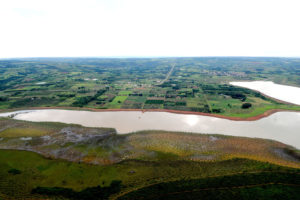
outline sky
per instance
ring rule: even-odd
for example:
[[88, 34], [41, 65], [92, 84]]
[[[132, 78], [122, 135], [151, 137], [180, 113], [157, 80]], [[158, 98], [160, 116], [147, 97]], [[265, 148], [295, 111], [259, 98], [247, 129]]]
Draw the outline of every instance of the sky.
[[294, 0], [25, 0], [0, 0], [0, 58], [23, 57], [136, 57], [191, 56], [265, 56], [300, 57], [300, 0]]

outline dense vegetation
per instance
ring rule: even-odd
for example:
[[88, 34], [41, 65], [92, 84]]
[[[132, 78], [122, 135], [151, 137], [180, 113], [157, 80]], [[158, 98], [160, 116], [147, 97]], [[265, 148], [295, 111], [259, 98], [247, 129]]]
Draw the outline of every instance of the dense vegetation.
[[[229, 81], [240, 80], [271, 80], [278, 83], [299, 86], [300, 59], [290, 58], [145, 58], [137, 59], [133, 58], [123, 59], [69, 58], [43, 58], [31, 59], [0, 60], [0, 109], [35, 107], [53, 106], [68, 107], [80, 107], [104, 109], [108, 108], [137, 109], [166, 109], [181, 110], [211, 113], [218, 113], [223, 115], [247, 117], [260, 114], [269, 109], [293, 109], [300, 110], [299, 106], [282, 104], [251, 90], [229, 85]], [[246, 110], [241, 107], [246, 103], [253, 105]]]
[[115, 193], [120, 192], [121, 188], [121, 181], [112, 181], [109, 186], [101, 187], [102, 186], [91, 187], [85, 188], [85, 189], [78, 192], [73, 190], [69, 188], [55, 187], [38, 187], [33, 189], [32, 192], [33, 194], [37, 194], [49, 196], [69, 198], [69, 199], [88, 200], [99, 200], [108, 199], [110, 195], [114, 194]]
[[299, 194], [298, 193], [300, 186], [300, 174], [294, 173], [270, 172], [262, 172], [258, 173], [245, 173], [229, 176], [212, 177], [208, 178], [198, 179], [182, 180], [171, 182], [165, 182], [152, 185], [129, 193], [117, 199], [126, 199], [130, 200], [137, 199], [180, 199], [184, 200], [189, 199], [217, 199], [222, 200], [226, 199], [237, 200], [242, 199], [246, 200], [259, 199], [275, 199], [279, 200], [284, 199], [297, 199]]

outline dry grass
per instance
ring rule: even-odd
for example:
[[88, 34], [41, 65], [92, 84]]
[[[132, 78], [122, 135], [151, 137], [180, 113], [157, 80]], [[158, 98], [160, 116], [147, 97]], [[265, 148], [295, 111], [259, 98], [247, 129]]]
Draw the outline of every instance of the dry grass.
[[247, 158], [261, 161], [265, 161], [276, 164], [299, 168], [300, 164], [299, 162], [281, 157], [275, 153], [274, 149], [280, 149], [289, 148], [288, 146], [282, 143], [270, 140], [241, 137], [234, 137], [218, 135], [208, 135], [192, 134], [152, 131], [154, 132], [147, 132], [129, 135], [128, 143], [137, 149], [142, 149], [150, 151], [156, 151], [178, 155], [179, 158], [203, 161], [204, 160], [222, 160], [239, 157], [240, 158]]
[[45, 130], [40, 129], [28, 128], [9, 128], [0, 132], [0, 137], [7, 138], [24, 137], [34, 137], [41, 136], [49, 134], [49, 132]]

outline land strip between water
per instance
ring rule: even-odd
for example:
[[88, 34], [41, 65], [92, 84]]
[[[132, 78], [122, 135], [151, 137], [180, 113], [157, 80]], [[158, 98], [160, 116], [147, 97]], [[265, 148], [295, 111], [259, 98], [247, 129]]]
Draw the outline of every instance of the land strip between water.
[[130, 111], [149, 112], [165, 112], [177, 114], [201, 115], [203, 116], [214, 117], [231, 120], [236, 121], [255, 121], [269, 116], [275, 113], [280, 112], [300, 112], [300, 108], [299, 110], [279, 109], [271, 109], [264, 112], [264, 113], [249, 117], [244, 117], [226, 116], [217, 114], [189, 111], [176, 110], [162, 109], [102, 109], [92, 108], [66, 107], [29, 107], [25, 109], [5, 109], [0, 111], [0, 113], [11, 112], [13, 112], [21, 110], [41, 110], [50, 109], [71, 110], [87, 111], [98, 112], [111, 112], [126, 111]]

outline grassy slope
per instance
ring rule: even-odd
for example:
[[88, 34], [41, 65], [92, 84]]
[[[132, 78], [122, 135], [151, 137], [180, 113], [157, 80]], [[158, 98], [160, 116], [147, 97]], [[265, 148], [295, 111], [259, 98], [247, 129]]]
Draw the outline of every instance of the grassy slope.
[[[148, 185], [158, 183], [185, 179], [186, 180], [191, 179], [229, 175], [249, 172], [272, 171], [281, 171], [285, 172], [298, 173], [299, 170], [274, 165], [267, 163], [244, 159], [236, 159], [218, 162], [204, 162], [182, 161], [175, 161], [161, 160], [156, 162], [150, 161], [141, 161], [129, 160], [116, 164], [107, 166], [91, 165], [80, 163], [69, 162], [60, 160], [50, 160], [31, 152], [8, 150], [0, 150], [0, 197], [10, 196], [13, 199], [24, 199], [38, 196], [30, 194], [31, 190], [37, 186], [52, 187], [58, 187], [71, 188], [77, 191], [81, 190], [87, 187], [91, 187], [99, 185], [109, 185], [112, 180], [121, 180], [123, 185], [120, 195]], [[8, 172], [12, 169], [20, 170], [20, 174], [13, 174]]]

